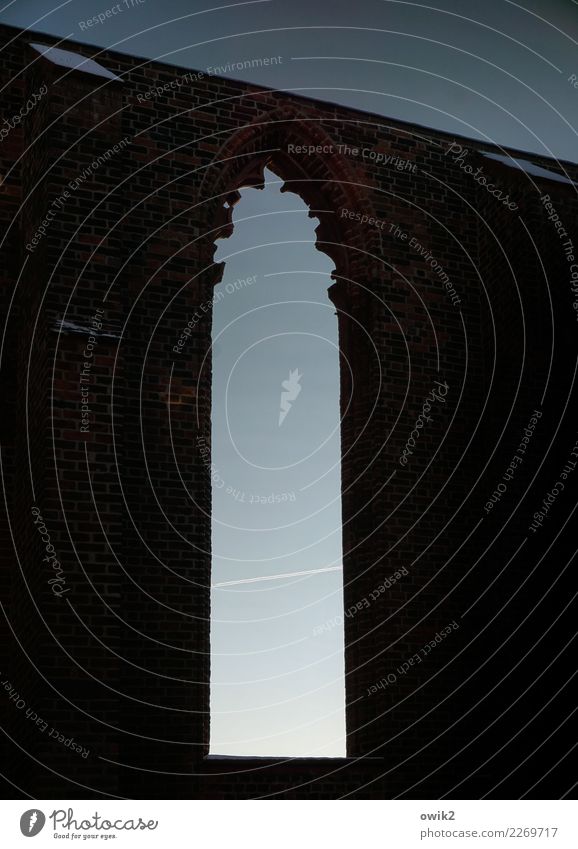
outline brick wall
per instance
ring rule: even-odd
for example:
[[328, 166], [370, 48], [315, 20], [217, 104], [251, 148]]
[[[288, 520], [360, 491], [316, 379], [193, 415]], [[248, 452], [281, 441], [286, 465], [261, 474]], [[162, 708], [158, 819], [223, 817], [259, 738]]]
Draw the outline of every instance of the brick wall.
[[[8, 578], [2, 590], [11, 612], [6, 677], [37, 715], [90, 752], [86, 757], [50, 737], [7, 700], [8, 780], [38, 797], [93, 796], [236, 798], [268, 795], [473, 796], [508, 786], [511, 750], [483, 763], [533, 717], [539, 701], [534, 690], [511, 718], [503, 709], [564, 646], [569, 579], [562, 574], [569, 535], [533, 537], [526, 527], [577, 437], [565, 405], [575, 399], [576, 336], [568, 266], [539, 196], [547, 192], [577, 243], [575, 193], [565, 184], [528, 176], [481, 155], [493, 148], [460, 140], [473, 167], [481, 167], [518, 205], [516, 212], [505, 207], [447, 153], [453, 139], [436, 131], [211, 76], [148, 98], [149, 89], [181, 78], [186, 70], [107, 51], [96, 57], [119, 81], [63, 69], [34, 54], [28, 41], [53, 42], [0, 27], [7, 114], [15, 114], [28, 93], [47, 85], [47, 95], [0, 146], [2, 184], [2, 304], [10, 304], [2, 368], [4, 396], [12, 425], [2, 425], [2, 458], [9, 516], [0, 538]], [[199, 323], [180, 355], [172, 351], [190, 314], [209, 298], [224, 269], [213, 261], [216, 239], [228, 237], [239, 187], [259, 184], [267, 164], [315, 210], [321, 209], [317, 246], [336, 262], [331, 296], [338, 310], [341, 358], [343, 530], [345, 609], [360, 608], [345, 618], [348, 758], [342, 762], [238, 763], [209, 759], [210, 479], [194, 439], [210, 434], [210, 321]], [[534, 409], [542, 411], [539, 426], [503, 503], [484, 511]], [[67, 593], [55, 595], [31, 508], [37, 505], [65, 575]], [[431, 419], [405, 465], [399, 460], [426, 400], [437, 386]], [[452, 621], [460, 625], [419, 663], [408, 663]], [[33, 252], [26, 249], [54, 203], [66, 196]], [[512, 667], [551, 621], [557, 625], [514, 673]], [[512, 745], [520, 759], [531, 750], [531, 724]], [[560, 502], [560, 525], [573, 506], [571, 481]], [[565, 658], [564, 651], [543, 680], [554, 689]], [[552, 706], [535, 720], [534, 729], [556, 727]], [[555, 792], [559, 774], [555, 768], [537, 793]], [[389, 591], [370, 597], [387, 577], [402, 574]], [[89, 424], [80, 418], [83, 386], [89, 397]], [[375, 164], [375, 155], [398, 157], [403, 166]], [[544, 774], [544, 761], [533, 758], [527, 774]], [[305, 156], [294, 151], [297, 145], [319, 146], [320, 152]], [[89, 47], [60, 44], [88, 57]], [[561, 577], [545, 600], [553, 571]], [[544, 158], [530, 156], [534, 164], [556, 168]], [[356, 221], [355, 212], [387, 225]]]

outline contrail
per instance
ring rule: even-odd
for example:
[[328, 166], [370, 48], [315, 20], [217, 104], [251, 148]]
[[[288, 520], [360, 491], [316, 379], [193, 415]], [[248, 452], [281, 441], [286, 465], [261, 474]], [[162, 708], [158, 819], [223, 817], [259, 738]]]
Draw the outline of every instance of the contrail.
[[212, 585], [212, 588], [217, 588], [234, 585], [287, 578], [291, 577], [337, 571], [341, 571], [342, 567], [338, 566], [311, 570], [299, 571], [291, 573], [287, 573], [268, 576], [263, 576], [243, 579], [218, 583]]

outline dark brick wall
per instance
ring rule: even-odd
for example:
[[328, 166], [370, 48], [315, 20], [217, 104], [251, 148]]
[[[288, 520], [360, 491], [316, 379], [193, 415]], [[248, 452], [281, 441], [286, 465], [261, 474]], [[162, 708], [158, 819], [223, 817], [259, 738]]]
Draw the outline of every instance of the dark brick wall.
[[[477, 796], [490, 791], [531, 748], [528, 735], [557, 724], [546, 709], [503, 755], [483, 762], [536, 714], [536, 689], [510, 714], [504, 709], [563, 648], [568, 613], [556, 620], [569, 596], [567, 529], [556, 538], [529, 534], [528, 524], [577, 438], [566, 406], [574, 402], [575, 322], [567, 263], [539, 198], [546, 191], [577, 242], [575, 193], [563, 184], [535, 179], [481, 156], [478, 145], [461, 140], [473, 166], [482, 168], [520, 207], [511, 212], [447, 155], [453, 139], [441, 133], [212, 76], [146, 100], [146, 91], [182, 77], [188, 71], [103, 50], [96, 58], [121, 82], [64, 70], [33, 54], [29, 37], [3, 27], [0, 57], [6, 114], [16, 114], [27, 93], [47, 84], [49, 93], [0, 147], [0, 167], [11, 175], [2, 184], [2, 304], [9, 310], [2, 368], [7, 421], [2, 430], [2, 457], [9, 518], [0, 538], [7, 577], [3, 591], [19, 646], [7, 631], [6, 677], [37, 714], [90, 752], [86, 758], [47, 736], [7, 702], [8, 779], [38, 797], [92, 796], [240, 798], [259, 796]], [[338, 310], [342, 369], [342, 464], [345, 609], [360, 608], [345, 619], [348, 761], [275, 763], [206, 760], [209, 736], [210, 479], [194, 439], [210, 434], [210, 320], [198, 324], [181, 355], [172, 351], [186, 321], [222, 277], [223, 266], [213, 264], [216, 238], [228, 237], [238, 188], [259, 183], [267, 164], [315, 210], [321, 209], [317, 246], [336, 262], [331, 296]], [[543, 412], [530, 446], [502, 502], [486, 513], [483, 507], [500, 481], [534, 408]], [[39, 507], [65, 575], [67, 593], [55, 596], [31, 508]], [[440, 396], [406, 466], [399, 458], [429, 394], [436, 385]], [[33, 253], [25, 250], [53, 203], [77, 180]], [[420, 662], [408, 663], [453, 620], [459, 625]], [[83, 368], [90, 397], [89, 427], [81, 432], [80, 406]], [[416, 167], [377, 166], [363, 151], [397, 156]], [[512, 669], [553, 616], [554, 627], [515, 673]], [[559, 501], [559, 527], [572, 508], [572, 480]], [[439, 263], [440, 275], [410, 243], [412, 237]], [[331, 149], [304, 157], [289, 146], [302, 144]], [[343, 209], [388, 223], [382, 228], [353, 219]], [[564, 651], [543, 680], [554, 688]], [[558, 774], [554, 769], [537, 795], [555, 791]], [[389, 590], [370, 597], [395, 572], [402, 575]], [[458, 305], [444, 289], [441, 272], [454, 284]], [[529, 759], [528, 773], [544, 774], [543, 761]], [[397, 678], [371, 694], [371, 688], [390, 674]], [[90, 56], [86, 45], [61, 45]], [[561, 577], [545, 599], [553, 571]], [[359, 150], [339, 154], [339, 144]]]

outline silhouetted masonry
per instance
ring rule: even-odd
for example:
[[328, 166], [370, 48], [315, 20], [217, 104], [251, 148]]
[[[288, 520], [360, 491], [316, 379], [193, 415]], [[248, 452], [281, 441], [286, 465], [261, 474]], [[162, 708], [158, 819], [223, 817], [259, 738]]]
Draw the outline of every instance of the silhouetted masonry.
[[[3, 763], [10, 794], [57, 798], [109, 797], [395, 797], [560, 796], [569, 786], [563, 775], [569, 732], [566, 682], [572, 661], [572, 526], [578, 471], [553, 495], [563, 468], [576, 458], [577, 166], [499, 148], [355, 110], [204, 74], [66, 41], [44, 53], [57, 39], [0, 26], [3, 124], [0, 145], [2, 239], [2, 304], [7, 321], [2, 339], [2, 481], [9, 508], [0, 539], [4, 556], [1, 703], [7, 755]], [[336, 263], [330, 295], [338, 310], [342, 372], [343, 523], [345, 604], [346, 656], [348, 759], [268, 761], [209, 759], [210, 478], [195, 440], [210, 433], [210, 309], [179, 347], [184, 328], [224, 273], [213, 261], [216, 240], [232, 234], [232, 210], [243, 186], [260, 186], [266, 164], [320, 216], [317, 246]], [[387, 588], [383, 581], [397, 571], [402, 576]], [[93, 60], [78, 69], [79, 55]]]

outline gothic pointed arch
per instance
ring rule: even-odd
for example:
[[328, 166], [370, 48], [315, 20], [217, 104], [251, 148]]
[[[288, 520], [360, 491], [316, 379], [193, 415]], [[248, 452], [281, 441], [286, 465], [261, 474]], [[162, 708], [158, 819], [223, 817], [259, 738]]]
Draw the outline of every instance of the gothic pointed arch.
[[336, 283], [331, 288], [331, 296], [338, 309], [346, 303], [350, 305], [363, 296], [363, 289], [355, 285], [356, 280], [367, 284], [367, 258], [358, 248], [378, 256], [381, 252], [381, 234], [377, 228], [361, 224], [359, 217], [376, 218], [374, 210], [368, 207], [367, 179], [366, 170], [343, 152], [346, 141], [333, 138], [314, 114], [291, 107], [283, 107], [262, 114], [230, 136], [216, 153], [214, 166], [206, 171], [201, 186], [201, 194], [211, 220], [215, 221], [217, 229], [212, 230], [208, 256], [213, 257], [216, 239], [227, 238], [233, 233], [233, 210], [240, 197], [240, 190], [247, 187], [262, 188], [264, 184], [264, 171], [267, 167], [283, 180], [282, 190], [297, 193], [310, 208], [309, 216], [318, 218], [316, 248], [328, 255], [336, 266], [332, 276]]

